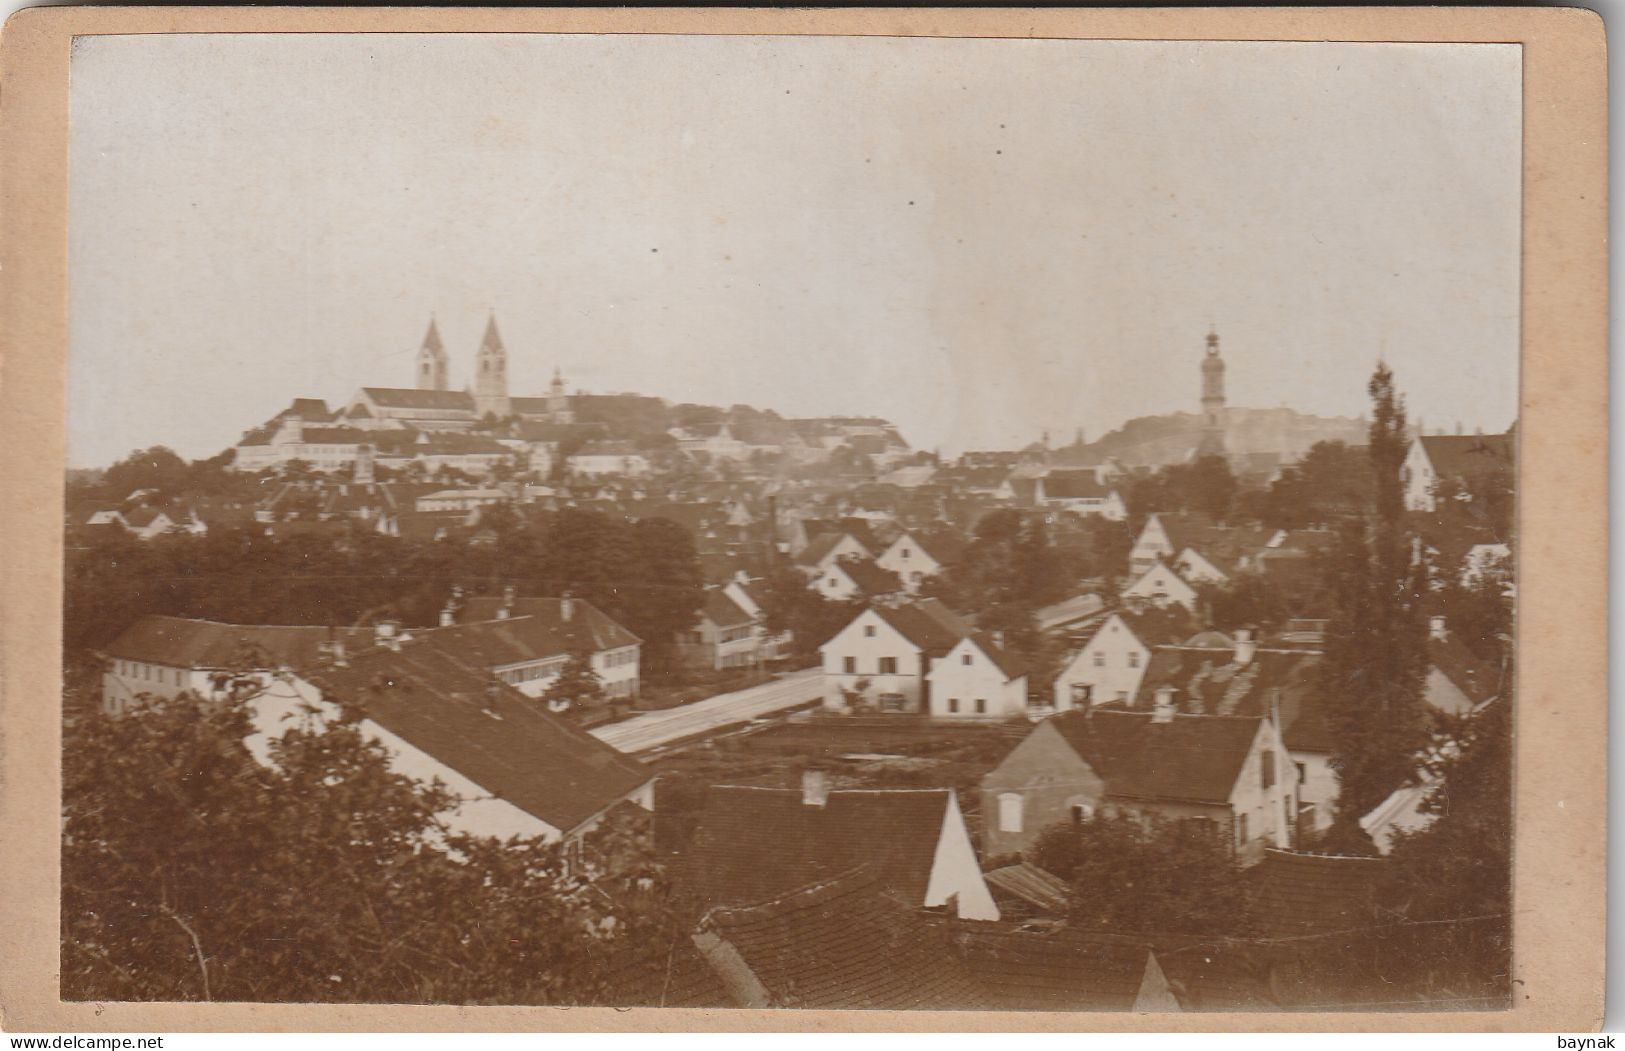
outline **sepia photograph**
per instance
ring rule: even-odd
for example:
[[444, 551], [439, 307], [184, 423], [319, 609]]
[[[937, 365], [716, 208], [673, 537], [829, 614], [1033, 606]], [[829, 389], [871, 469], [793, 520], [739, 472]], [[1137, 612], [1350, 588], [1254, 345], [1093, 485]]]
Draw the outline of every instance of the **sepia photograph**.
[[63, 1001], [1039, 1012], [1504, 1012], [1513, 1006], [1524, 74], [1518, 43], [964, 38], [830, 35], [200, 32], [78, 36], [68, 61], [66, 448], [63, 535], [59, 996]]

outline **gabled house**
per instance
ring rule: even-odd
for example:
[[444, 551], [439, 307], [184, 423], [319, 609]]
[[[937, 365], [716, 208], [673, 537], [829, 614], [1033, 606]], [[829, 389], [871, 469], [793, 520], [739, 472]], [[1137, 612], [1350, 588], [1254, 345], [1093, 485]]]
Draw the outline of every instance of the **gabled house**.
[[1273, 722], [1265, 717], [1179, 715], [1166, 695], [1151, 712], [1105, 709], [1062, 712], [1039, 723], [1005, 759], [982, 779], [983, 852], [990, 857], [1029, 851], [1043, 831], [1052, 825], [1088, 820], [1099, 814], [1133, 815], [1173, 822], [1207, 822], [1190, 826], [1222, 838], [1243, 862], [1257, 861], [1266, 846], [1286, 846], [1291, 842], [1295, 797], [1293, 767]]
[[1332, 822], [1339, 785], [1333, 763], [1336, 746], [1326, 722], [1319, 679], [1321, 652], [1304, 646], [1285, 648], [1260, 646], [1244, 628], [1229, 645], [1197, 637], [1183, 645], [1156, 646], [1132, 706], [1146, 712], [1156, 705], [1159, 691], [1166, 690], [1180, 712], [1227, 716], [1267, 717], [1276, 722], [1294, 767], [1297, 832], [1303, 835], [1325, 830]]
[[690, 885], [701, 902], [711, 907], [746, 906], [770, 901], [809, 884], [864, 866], [872, 873], [880, 889], [912, 907], [937, 908], [952, 905], [958, 918], [996, 920], [999, 914], [985, 882], [953, 789], [831, 789], [823, 771], [807, 770], [800, 790], [720, 785], [709, 790], [685, 861]]
[[794, 558], [795, 565], [812, 580], [818, 579], [832, 566], [844, 560], [872, 561], [870, 550], [848, 531], [817, 534]]
[[691, 665], [715, 669], [751, 667], [760, 663], [760, 619], [742, 606], [725, 588], [707, 588], [704, 603], [696, 626], [679, 638], [679, 648], [685, 661]]
[[824, 708], [831, 710], [847, 710], [861, 706], [916, 713], [929, 711], [929, 675], [933, 659], [944, 656], [963, 638], [973, 633], [971, 626], [936, 599], [928, 599], [894, 607], [874, 606], [864, 609], [820, 648], [824, 679]]
[[1053, 682], [1054, 709], [1060, 711], [1109, 703], [1130, 704], [1137, 693], [1150, 662], [1152, 647], [1174, 641], [1189, 622], [1182, 606], [1138, 614], [1120, 610], [1109, 614], [1085, 644], [1064, 663]]
[[1182, 550], [1190, 546], [1193, 538], [1214, 524], [1209, 517], [1193, 512], [1157, 512], [1149, 515], [1133, 543], [1130, 553], [1130, 575], [1143, 574], [1159, 561], [1172, 564]]
[[967, 544], [961, 536], [944, 531], [905, 530], [892, 540], [875, 560], [879, 566], [897, 574], [909, 594], [915, 594], [926, 579], [937, 575], [962, 560]]
[[462, 645], [479, 648], [493, 662], [486, 665], [499, 678], [530, 696], [542, 695], [574, 652], [590, 653], [592, 669], [601, 681], [605, 695], [612, 700], [634, 700], [640, 693], [641, 639], [591, 603], [572, 597], [519, 597], [511, 587], [500, 596], [453, 596], [440, 616], [441, 628], [460, 626]]
[[1404, 487], [1406, 508], [1413, 511], [1434, 512], [1440, 508], [1439, 492], [1442, 485], [1462, 485], [1476, 476], [1504, 473], [1510, 476], [1514, 468], [1514, 448], [1512, 434], [1494, 435], [1448, 435], [1420, 436], [1412, 440], [1401, 469], [1401, 482]]
[[830, 564], [808, 585], [827, 600], [844, 602], [862, 599], [874, 599], [901, 593], [904, 587], [896, 574], [867, 559], [851, 557]]
[[1503, 685], [1501, 668], [1482, 659], [1455, 633], [1450, 631], [1445, 616], [1432, 616], [1430, 620], [1427, 649], [1429, 666], [1425, 686], [1424, 698], [1435, 710], [1453, 715], [1469, 714], [1490, 704], [1500, 695]]
[[1091, 517], [1097, 517], [1112, 521], [1124, 521], [1127, 517], [1126, 506], [1115, 487], [1101, 480], [1098, 472], [1093, 469], [1072, 469], [1068, 470], [1053, 470], [1035, 479], [1035, 490], [1032, 497], [1035, 506]]
[[270, 762], [269, 741], [306, 718], [331, 719], [344, 707], [360, 715], [360, 732], [387, 751], [394, 771], [424, 781], [440, 780], [460, 801], [444, 821], [451, 831], [496, 837], [539, 836], [551, 842], [577, 840], [622, 802], [653, 808], [653, 775], [643, 766], [554, 715], [473, 662], [452, 634], [427, 630], [415, 633], [388, 622], [366, 629], [334, 629], [318, 626], [244, 626], [150, 615], [133, 624], [105, 651], [104, 704], [113, 712], [125, 711], [138, 693], [164, 700], [185, 691], [206, 698], [247, 696], [255, 731], [244, 743], [263, 762]]
[[1160, 561], [1156, 561], [1122, 590], [1119, 597], [1130, 610], [1161, 609], [1176, 605], [1191, 613], [1196, 611], [1199, 598], [1195, 588], [1176, 571]]
[[1023, 665], [1004, 649], [1001, 639], [993, 634], [980, 632], [960, 639], [944, 656], [934, 659], [928, 674], [928, 710], [933, 717], [951, 720], [1006, 719], [1024, 716], [1027, 712], [1027, 674]]

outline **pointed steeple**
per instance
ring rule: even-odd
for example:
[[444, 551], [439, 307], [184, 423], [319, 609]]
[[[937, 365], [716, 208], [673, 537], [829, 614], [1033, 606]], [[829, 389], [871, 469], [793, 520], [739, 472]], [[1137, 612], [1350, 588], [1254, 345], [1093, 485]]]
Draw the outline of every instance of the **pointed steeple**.
[[448, 383], [448, 368], [447, 357], [438, 330], [435, 318], [431, 313], [431, 319], [418, 353], [418, 388], [425, 390], [446, 390]]
[[488, 318], [488, 323], [481, 344], [481, 350], [504, 351], [502, 340], [497, 328], [494, 311], [493, 309]]

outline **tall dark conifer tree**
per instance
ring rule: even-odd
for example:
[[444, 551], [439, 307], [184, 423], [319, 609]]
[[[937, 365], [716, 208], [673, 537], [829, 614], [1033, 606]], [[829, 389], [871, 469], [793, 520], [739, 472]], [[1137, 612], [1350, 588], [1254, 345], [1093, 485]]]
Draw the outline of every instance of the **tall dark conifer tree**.
[[1350, 520], [1344, 525], [1332, 573], [1332, 590], [1337, 606], [1327, 639], [1323, 668], [1328, 724], [1336, 740], [1339, 779], [1338, 824], [1333, 834], [1341, 841], [1357, 837], [1357, 821], [1413, 777], [1428, 735], [1422, 700], [1426, 669], [1426, 635], [1420, 607], [1421, 567], [1413, 556], [1406, 526], [1400, 473], [1408, 445], [1403, 399], [1395, 390], [1391, 371], [1380, 363], [1367, 386], [1372, 402], [1369, 454], [1375, 503], [1368, 517]]

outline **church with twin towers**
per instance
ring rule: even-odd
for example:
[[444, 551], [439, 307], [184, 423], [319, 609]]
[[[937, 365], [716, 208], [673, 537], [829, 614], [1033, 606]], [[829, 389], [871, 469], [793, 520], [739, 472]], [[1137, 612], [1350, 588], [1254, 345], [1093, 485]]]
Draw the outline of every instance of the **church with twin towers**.
[[[473, 380], [463, 391], [471, 400], [470, 408], [476, 418], [495, 417], [543, 418], [556, 423], [572, 423], [573, 414], [562, 374], [556, 366], [547, 394], [542, 397], [512, 397], [508, 391], [508, 354], [493, 311], [488, 318], [483, 336], [475, 353]], [[449, 357], [433, 316], [417, 355], [417, 391], [451, 392]]]

